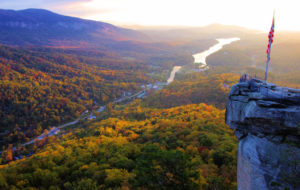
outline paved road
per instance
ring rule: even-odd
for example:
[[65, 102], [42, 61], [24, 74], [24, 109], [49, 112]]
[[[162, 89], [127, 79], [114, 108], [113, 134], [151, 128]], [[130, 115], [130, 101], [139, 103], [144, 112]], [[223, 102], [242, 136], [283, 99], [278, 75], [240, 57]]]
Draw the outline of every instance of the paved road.
[[[32, 144], [36, 141], [40, 141], [41, 140], [47, 136], [52, 136], [57, 135], [60, 131], [60, 129], [73, 125], [77, 124], [86, 112], [87, 111], [83, 112], [79, 118], [75, 120], [68, 123], [64, 124], [61, 125], [56, 127], [52, 127], [48, 132], [48, 134], [46, 134], [44, 133], [37, 137], [33, 139], [32, 140], [22, 144], [21, 146], [24, 146]], [[119, 103], [126, 100], [136, 97], [146, 92], [143, 90], [142, 90], [130, 96], [123, 97], [118, 99], [112, 102], [115, 103]], [[100, 113], [104, 111], [106, 107], [106, 105], [101, 107], [96, 111], [99, 112], [101, 112]], [[13, 151], [16, 150], [16, 147], [13, 147]]]
[[[55, 127], [53, 127], [48, 131], [48, 135], [47, 135], [44, 133], [28, 142], [25, 143], [21, 145], [24, 146], [32, 144], [36, 141], [42, 140], [44, 137], [48, 136], [52, 136], [58, 134], [60, 130], [61, 129], [68, 126], [74, 125], [78, 123], [83, 114], [79, 117], [79, 118], [71, 122]], [[15, 146], [13, 149], [14, 151]]]

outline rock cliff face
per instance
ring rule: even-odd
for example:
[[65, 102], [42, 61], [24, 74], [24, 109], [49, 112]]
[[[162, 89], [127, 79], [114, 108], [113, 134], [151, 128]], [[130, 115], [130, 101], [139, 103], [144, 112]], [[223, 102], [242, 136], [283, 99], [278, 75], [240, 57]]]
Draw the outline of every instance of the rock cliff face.
[[230, 92], [226, 110], [226, 123], [234, 130], [236, 135], [239, 140], [238, 155], [237, 177], [238, 187], [239, 190], [246, 190], [285, 189], [300, 189], [300, 110], [300, 90], [280, 87], [270, 84], [266, 84], [256, 79], [245, 82], [241, 82], [233, 86]]

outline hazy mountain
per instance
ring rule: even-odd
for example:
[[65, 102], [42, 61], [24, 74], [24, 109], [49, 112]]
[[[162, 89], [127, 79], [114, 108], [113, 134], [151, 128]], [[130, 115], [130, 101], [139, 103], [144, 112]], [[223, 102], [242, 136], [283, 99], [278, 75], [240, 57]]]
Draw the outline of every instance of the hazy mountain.
[[132, 30], [117, 27], [107, 23], [88, 20], [72, 17], [60, 15], [46, 10], [38, 9], [27, 9], [18, 11], [10, 10], [0, 10], [0, 43], [10, 45], [18, 45], [22, 46], [29, 45], [40, 45], [62, 47], [76, 47], [80, 45], [81, 47], [88, 46], [101, 46], [109, 42], [130, 40], [137, 41], [146, 39], [146, 36], [139, 32]]
[[135, 26], [128, 26], [128, 28], [135, 29], [144, 33], [149, 36], [152, 40], [157, 41], [184, 41], [212, 39], [218, 38], [237, 37], [241, 37], [253, 34], [261, 33], [260, 31], [254, 30], [249, 29], [237, 26], [233, 26], [217, 24], [211, 24], [211, 25], [200, 27], [179, 27], [155, 26], [151, 27]]

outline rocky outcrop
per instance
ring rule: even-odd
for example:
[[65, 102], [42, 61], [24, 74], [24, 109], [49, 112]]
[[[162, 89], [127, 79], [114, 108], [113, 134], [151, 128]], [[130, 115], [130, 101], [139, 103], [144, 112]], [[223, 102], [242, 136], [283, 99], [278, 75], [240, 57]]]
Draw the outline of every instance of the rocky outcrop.
[[259, 190], [272, 189], [300, 189], [300, 102], [300, 90], [280, 87], [269, 83], [265, 84], [261, 80], [253, 79], [248, 81], [239, 83], [233, 86], [230, 92], [226, 110], [226, 123], [234, 130], [236, 135], [239, 140], [238, 153], [237, 180], [239, 190], [251, 190], [255, 189]]

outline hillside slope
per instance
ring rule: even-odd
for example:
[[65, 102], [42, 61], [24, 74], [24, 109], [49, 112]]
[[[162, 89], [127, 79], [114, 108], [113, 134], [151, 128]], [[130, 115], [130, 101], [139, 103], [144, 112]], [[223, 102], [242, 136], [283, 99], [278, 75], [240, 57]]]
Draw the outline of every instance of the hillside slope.
[[108, 53], [99, 51], [64, 51], [57, 49], [43, 48], [35, 49], [14, 48], [0, 45], [0, 144], [15, 143], [19, 143], [30, 140], [28, 139], [41, 133], [43, 129], [47, 129], [51, 126], [64, 123], [78, 117], [84, 110], [89, 109], [96, 105], [102, 105], [119, 97], [125, 92], [134, 92], [143, 84], [152, 80], [145, 73], [155, 72], [155, 70], [150, 68], [145, 64], [139, 62], [122, 59], [117, 55], [112, 52]]

